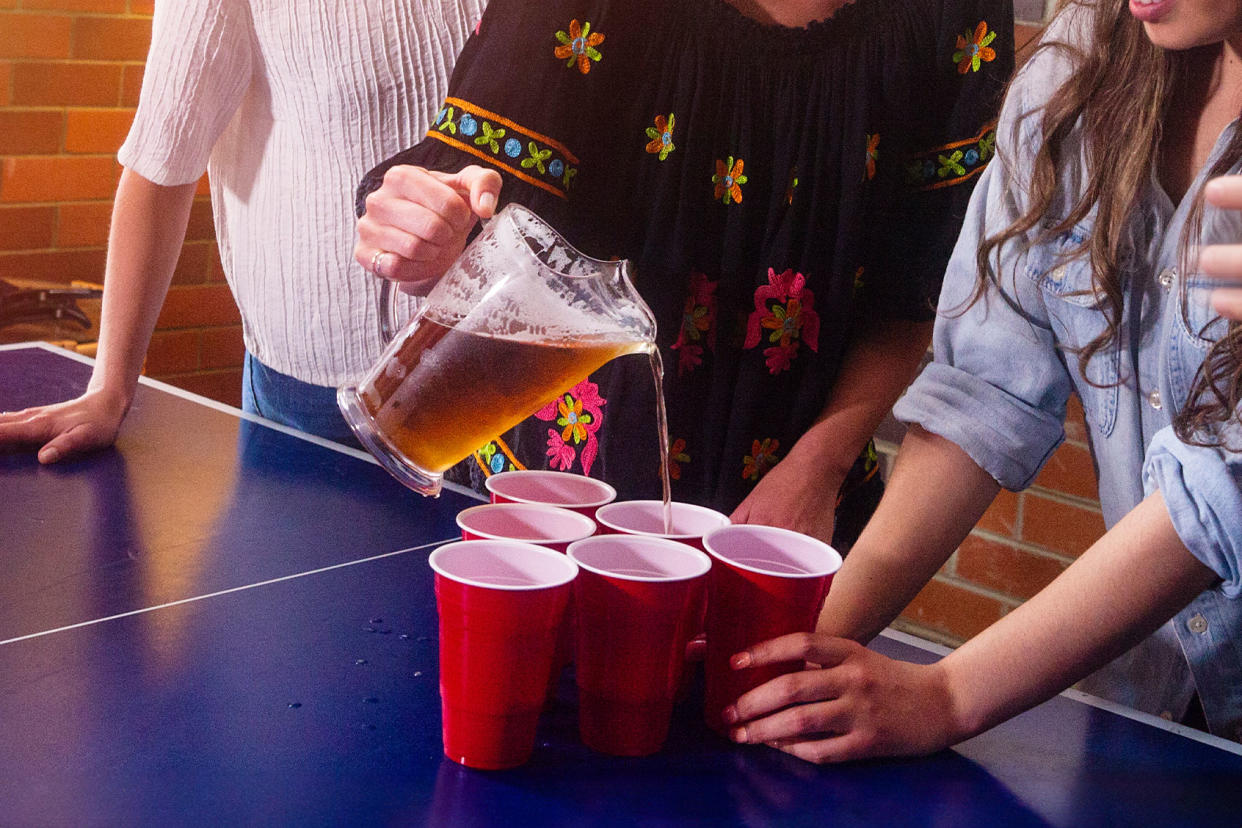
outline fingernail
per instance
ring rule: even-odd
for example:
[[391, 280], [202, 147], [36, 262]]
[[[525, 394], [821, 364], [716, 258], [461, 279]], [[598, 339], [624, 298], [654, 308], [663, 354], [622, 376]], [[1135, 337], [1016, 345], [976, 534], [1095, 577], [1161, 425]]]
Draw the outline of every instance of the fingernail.
[[735, 706], [730, 705], [722, 711], [722, 717], [726, 723], [731, 724], [737, 722], [739, 718], [737, 710]]
[[485, 192], [480, 195], [479, 203], [481, 211], [489, 214], [495, 211], [496, 201], [495, 195], [489, 192]]
[[39, 452], [38, 457], [39, 461], [46, 464], [55, 463], [60, 459], [61, 455], [60, 451], [55, 447], [47, 447]]
[[731, 657], [730, 664], [733, 669], [742, 669], [750, 666], [751, 662], [751, 655], [747, 652], [742, 652]]
[[740, 743], [748, 743], [749, 741], [748, 733], [746, 727], [738, 728], [731, 731], [730, 735], [733, 741]]

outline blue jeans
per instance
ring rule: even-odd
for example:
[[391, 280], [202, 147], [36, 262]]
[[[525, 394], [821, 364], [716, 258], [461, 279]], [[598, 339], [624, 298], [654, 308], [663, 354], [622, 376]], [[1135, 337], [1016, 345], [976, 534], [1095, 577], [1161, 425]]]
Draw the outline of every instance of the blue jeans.
[[361, 447], [336, 405], [336, 388], [310, 384], [279, 372], [267, 366], [246, 352], [243, 367], [242, 409], [298, 430], [353, 447]]

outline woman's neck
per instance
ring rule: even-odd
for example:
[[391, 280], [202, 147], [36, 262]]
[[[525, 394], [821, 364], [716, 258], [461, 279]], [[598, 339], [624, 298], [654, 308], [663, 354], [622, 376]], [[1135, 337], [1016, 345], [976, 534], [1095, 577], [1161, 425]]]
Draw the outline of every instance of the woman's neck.
[[766, 24], [790, 27], [804, 27], [810, 23], [830, 18], [841, 8], [854, 0], [726, 0], [746, 16]]
[[1161, 143], [1159, 176], [1163, 187], [1175, 202], [1180, 201], [1190, 187], [1198, 173], [1207, 163], [1222, 131], [1242, 113], [1242, 58], [1231, 44], [1214, 47], [1205, 47], [1192, 56], [1192, 67], [1184, 76], [1169, 107]]

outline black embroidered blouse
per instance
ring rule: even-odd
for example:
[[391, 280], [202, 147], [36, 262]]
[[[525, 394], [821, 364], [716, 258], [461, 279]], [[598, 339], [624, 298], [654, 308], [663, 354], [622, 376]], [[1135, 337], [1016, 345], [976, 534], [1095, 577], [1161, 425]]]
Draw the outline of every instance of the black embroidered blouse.
[[[360, 187], [359, 204], [396, 162], [454, 171], [468, 164], [491, 165], [505, 176], [502, 199], [524, 202], [588, 255], [632, 259], [636, 286], [657, 317], [669, 416], [674, 498], [730, 511], [788, 450], [824, 408], [852, 334], [878, 317], [930, 320], [942, 276], [975, 177], [993, 154], [995, 112], [1013, 65], [1012, 12], [1009, 0], [856, 0], [828, 20], [797, 30], [753, 22], [722, 0], [493, 0], [454, 68], [448, 98], [424, 141], [371, 171]], [[486, 475], [511, 468], [550, 467], [602, 477], [625, 498], [660, 496], [653, 388], [646, 357], [616, 359], [450, 471], [449, 478], [479, 486]], [[461, 417], [470, 417], [471, 388], [461, 388]], [[873, 452], [855, 469], [865, 473], [875, 465]]]

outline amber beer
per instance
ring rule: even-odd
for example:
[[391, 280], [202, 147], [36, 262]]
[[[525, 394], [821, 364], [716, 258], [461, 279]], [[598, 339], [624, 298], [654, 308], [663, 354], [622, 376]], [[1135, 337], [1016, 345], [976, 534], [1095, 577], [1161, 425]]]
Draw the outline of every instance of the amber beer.
[[370, 374], [358, 390], [358, 397], [380, 433], [404, 457], [425, 471], [440, 473], [529, 416], [613, 358], [630, 353], [650, 352], [652, 344], [641, 341], [580, 337], [571, 342], [545, 342], [511, 339], [461, 331], [423, 316], [401, 344]]

